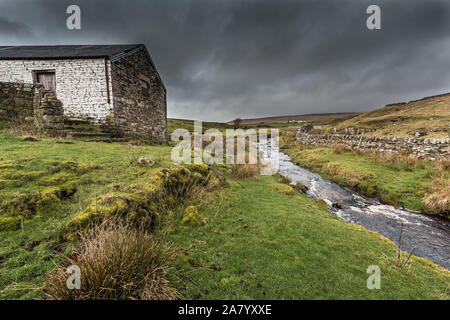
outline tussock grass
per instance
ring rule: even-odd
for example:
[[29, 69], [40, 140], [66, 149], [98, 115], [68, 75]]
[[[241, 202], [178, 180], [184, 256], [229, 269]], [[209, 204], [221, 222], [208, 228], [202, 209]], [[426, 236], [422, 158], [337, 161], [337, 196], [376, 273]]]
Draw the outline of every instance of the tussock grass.
[[26, 137], [35, 137], [39, 138], [42, 136], [42, 132], [35, 126], [33, 121], [29, 121], [21, 120], [22, 121], [6, 123], [5, 125], [6, 129], [7, 132], [12, 135]]
[[424, 160], [420, 159], [413, 155], [402, 155], [399, 157], [399, 161], [406, 170], [420, 169], [424, 169], [426, 167], [426, 163]]
[[340, 154], [346, 152], [351, 152], [352, 150], [351, 148], [344, 144], [336, 144], [332, 147], [334, 155], [335, 154]]
[[401, 154], [387, 153], [372, 151], [365, 153], [368, 157], [373, 158], [376, 164], [392, 168], [401, 170], [402, 169], [407, 170], [420, 169], [424, 169], [426, 166], [426, 161], [419, 158], [413, 155], [407, 154]]
[[443, 160], [439, 161], [435, 161], [434, 164], [434, 168], [437, 170], [444, 172], [450, 170], [450, 160]]
[[257, 179], [258, 176], [261, 168], [261, 166], [259, 165], [243, 164], [245, 165], [233, 165], [231, 168], [231, 172], [232, 176], [241, 179]]
[[432, 186], [433, 192], [426, 195], [425, 200], [424, 200], [428, 210], [433, 213], [445, 215], [450, 218], [450, 180], [435, 178], [433, 181]]
[[[176, 290], [169, 286], [168, 276], [170, 266], [176, 258], [176, 252], [171, 244], [166, 241], [164, 236], [160, 235], [156, 236], [149, 233], [142, 228], [138, 229], [122, 222], [115, 221], [106, 223], [89, 230], [80, 233], [80, 241], [70, 256], [65, 259], [63, 263], [52, 272], [47, 279], [46, 293], [49, 299], [67, 300], [116, 299], [123, 300], [128, 299], [161, 300], [175, 299], [180, 297]], [[71, 265], [79, 266], [81, 273], [81, 288], [73, 290], [67, 288], [67, 277], [66, 268]]]

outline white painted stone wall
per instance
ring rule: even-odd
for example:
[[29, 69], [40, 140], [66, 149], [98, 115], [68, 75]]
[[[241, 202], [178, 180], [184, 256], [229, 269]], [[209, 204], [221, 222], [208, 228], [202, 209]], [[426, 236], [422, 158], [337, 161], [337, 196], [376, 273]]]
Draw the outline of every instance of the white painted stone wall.
[[33, 83], [33, 72], [41, 70], [55, 70], [56, 80], [56, 95], [59, 100], [63, 102], [65, 116], [76, 117], [89, 118], [96, 122], [103, 122], [106, 118], [113, 110], [113, 98], [111, 76], [111, 66], [109, 60], [107, 64], [109, 79], [110, 103], [108, 103], [105, 66], [105, 59], [65, 59], [63, 60], [0, 60], [0, 82], [6, 82]]

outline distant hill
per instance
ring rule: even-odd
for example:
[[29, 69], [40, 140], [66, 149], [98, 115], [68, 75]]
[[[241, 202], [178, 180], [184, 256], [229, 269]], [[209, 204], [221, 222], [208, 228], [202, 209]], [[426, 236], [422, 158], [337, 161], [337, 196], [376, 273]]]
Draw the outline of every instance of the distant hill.
[[351, 127], [368, 129], [376, 131], [367, 134], [375, 135], [406, 137], [414, 135], [418, 132], [421, 136], [430, 137], [448, 137], [448, 127], [450, 123], [450, 93], [419, 99], [418, 100], [400, 103], [390, 104], [382, 108], [371, 111], [346, 120], [333, 125], [333, 127], [340, 129]]
[[[241, 119], [241, 125], [265, 124], [269, 123], [278, 122], [284, 122], [292, 120], [302, 121], [319, 122], [343, 118], [346, 119], [353, 117], [361, 113], [324, 113], [322, 114], [307, 114], [301, 115], [279, 116], [265, 117], [259, 118], [245, 119]], [[234, 122], [234, 120], [227, 122], [227, 124], [232, 125]]]

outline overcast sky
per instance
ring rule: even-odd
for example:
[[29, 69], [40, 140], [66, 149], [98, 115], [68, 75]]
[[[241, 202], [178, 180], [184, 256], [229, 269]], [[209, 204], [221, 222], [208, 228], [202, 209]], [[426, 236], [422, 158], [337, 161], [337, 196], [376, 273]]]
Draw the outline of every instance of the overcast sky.
[[[279, 115], [291, 115], [311, 113], [366, 111], [394, 102], [411, 100], [439, 93], [450, 92], [450, 0], [444, 0], [165, 0], [53, 0], [0, 0], [0, 45], [51, 44], [106, 44], [145, 43], [168, 89], [168, 117], [223, 121], [241, 118]], [[66, 7], [71, 4], [78, 4], [82, 11], [82, 31], [69, 31], [66, 27]], [[382, 30], [371, 31], [366, 28], [366, 8], [373, 3], [382, 8]]]

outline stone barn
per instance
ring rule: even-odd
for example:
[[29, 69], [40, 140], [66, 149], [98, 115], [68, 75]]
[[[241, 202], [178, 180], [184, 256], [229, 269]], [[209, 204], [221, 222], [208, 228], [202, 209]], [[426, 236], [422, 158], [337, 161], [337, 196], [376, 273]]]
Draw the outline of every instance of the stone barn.
[[60, 46], [0, 46], [0, 82], [27, 86], [35, 84], [55, 93], [57, 99], [62, 102], [65, 117], [84, 119], [101, 126], [112, 129], [117, 133], [129, 136], [140, 136], [163, 142], [167, 140], [167, 119], [166, 88], [144, 44], [136, 45], [82, 45]]

